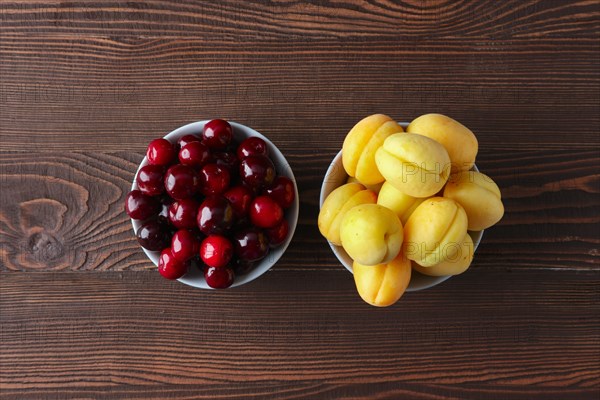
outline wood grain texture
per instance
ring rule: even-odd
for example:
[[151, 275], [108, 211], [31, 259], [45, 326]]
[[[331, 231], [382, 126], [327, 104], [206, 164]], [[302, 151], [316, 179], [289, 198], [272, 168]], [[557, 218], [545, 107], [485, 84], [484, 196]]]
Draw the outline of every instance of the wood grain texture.
[[387, 309], [375, 309], [363, 303], [354, 290], [352, 277], [344, 271], [323, 271], [317, 275], [301, 271], [272, 271], [261, 279], [239, 289], [220, 292], [201, 291], [162, 280], [157, 273], [135, 272], [92, 274], [71, 273], [3, 274], [1, 281], [2, 350], [1, 387], [7, 398], [45, 393], [71, 393], [73, 397], [98, 394], [102, 399], [149, 391], [157, 397], [188, 398], [210, 397], [211, 389], [234, 396], [242, 393], [267, 398], [396, 398], [413, 394], [415, 398], [429, 399], [447, 395], [465, 398], [545, 398], [549, 395], [594, 398], [600, 387], [598, 297], [600, 286], [599, 273], [525, 271], [515, 273], [475, 269], [432, 290], [405, 295], [400, 304]]
[[[176, 0], [82, 1], [0, 0], [0, 399], [8, 399], [378, 399], [597, 399], [600, 395], [600, 46], [600, 2], [587, 0], [486, 0], [180, 1]], [[377, 112], [386, 113], [403, 122], [428, 112], [441, 112], [459, 120], [476, 132], [480, 146], [477, 165], [501, 186], [506, 213], [500, 224], [486, 231], [470, 271], [428, 291], [408, 294], [393, 308], [377, 309], [365, 305], [356, 294], [351, 276], [337, 261], [316, 228], [320, 184], [332, 158], [339, 151], [345, 134], [361, 117]], [[161, 279], [134, 239], [123, 201], [148, 142], [186, 123], [219, 116], [248, 125], [268, 136], [285, 154], [297, 178], [301, 203], [299, 224], [293, 242], [277, 265], [260, 279], [241, 288], [220, 292], [201, 291]]]

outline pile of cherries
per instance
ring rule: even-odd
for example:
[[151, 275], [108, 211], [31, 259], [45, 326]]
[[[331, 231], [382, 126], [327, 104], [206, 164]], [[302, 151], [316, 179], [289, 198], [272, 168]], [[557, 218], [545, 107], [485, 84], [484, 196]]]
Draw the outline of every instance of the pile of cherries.
[[276, 176], [275, 166], [269, 157], [267, 144], [260, 137], [249, 137], [237, 145], [233, 139], [233, 129], [227, 121], [216, 119], [205, 124], [201, 135], [182, 136], [176, 144], [162, 138], [151, 141], [147, 151], [148, 164], [139, 170], [136, 180], [139, 189], [131, 191], [126, 197], [125, 210], [132, 219], [144, 221], [136, 233], [139, 243], [147, 250], [160, 251], [158, 270], [166, 279], [177, 279], [184, 275], [193, 264], [202, 269], [207, 283], [211, 288], [227, 288], [233, 283], [235, 276], [249, 272], [257, 262], [265, 257], [271, 248], [281, 245], [288, 237], [289, 227], [283, 211], [291, 206], [295, 197], [294, 184], [288, 177]]

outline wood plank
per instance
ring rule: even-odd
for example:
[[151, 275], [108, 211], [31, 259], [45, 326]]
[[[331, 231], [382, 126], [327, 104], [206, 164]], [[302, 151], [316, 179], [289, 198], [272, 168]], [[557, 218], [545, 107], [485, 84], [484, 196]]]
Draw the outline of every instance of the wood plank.
[[147, 398], [206, 398], [217, 393], [253, 398], [339, 398], [371, 397], [394, 398], [422, 394], [420, 398], [431, 399], [446, 395], [464, 398], [481, 398], [482, 393], [491, 399], [593, 397], [600, 391], [600, 338], [599, 305], [600, 276], [598, 272], [534, 271], [509, 272], [474, 269], [431, 290], [407, 294], [395, 307], [377, 310], [363, 303], [355, 292], [351, 276], [343, 271], [323, 271], [317, 275], [301, 271], [272, 271], [246, 287], [220, 292], [202, 291], [164, 280], [153, 272], [122, 272], [95, 274], [41, 272], [36, 274], [0, 273], [1, 358], [0, 387], [5, 398], [58, 398], [59, 393], [97, 398], [134, 396], [137, 390], [151, 391]]
[[[1, 270], [28, 271], [51, 270], [142, 270], [154, 268], [139, 248], [123, 208], [124, 201], [142, 154], [129, 152], [108, 153], [0, 152], [0, 240]], [[484, 148], [479, 157], [479, 167], [497, 182], [502, 190], [506, 213], [500, 224], [486, 231], [474, 265], [479, 268], [511, 268], [598, 269], [600, 235], [597, 211], [600, 206], [600, 177], [597, 167], [600, 163], [600, 154], [593, 150], [490, 151]], [[301, 205], [299, 224], [292, 244], [276, 268], [288, 269], [342, 268], [317, 230], [318, 198], [324, 174], [334, 153], [327, 154], [321, 149], [305, 148], [292, 150], [287, 156], [298, 180]]]
[[114, 36], [137, 34], [148, 37], [218, 37], [249, 38], [267, 40], [297, 38], [304, 40], [318, 40], [324, 38], [346, 38], [367, 40], [376, 37], [403, 38], [412, 40], [454, 37], [503, 38], [524, 37], [528, 38], [549, 37], [582, 38], [598, 34], [597, 18], [600, 14], [600, 6], [595, 1], [529, 0], [510, 0], [499, 3], [493, 0], [486, 0], [477, 2], [434, 0], [402, 2], [346, 0], [330, 2], [322, 0], [303, 2], [280, 0], [264, 2], [243, 2], [228, 0], [216, 2], [192, 1], [150, 1], [136, 0], [124, 2], [104, 1], [82, 1], [76, 2], [27, 0], [23, 1], [4, 0], [0, 3], [1, 31], [24, 33], [53, 34], [75, 33]]
[[3, 149], [23, 149], [23, 137], [29, 137], [28, 146], [32, 150], [72, 150], [74, 142], [80, 151], [118, 151], [147, 140], [148, 136], [162, 135], [185, 123], [220, 116], [243, 123], [284, 142], [291, 149], [310, 141], [315, 148], [326, 148], [338, 140], [362, 117], [375, 112], [386, 113], [400, 120], [408, 120], [427, 112], [445, 113], [468, 125], [478, 136], [482, 147], [541, 148], [600, 148], [600, 64], [596, 38], [575, 41], [558, 38], [522, 39], [434, 39], [421, 42], [375, 38], [367, 43], [348, 39], [307, 42], [300, 39], [287, 42], [164, 38], [159, 39], [106, 37], [5, 35], [0, 37], [0, 142]]

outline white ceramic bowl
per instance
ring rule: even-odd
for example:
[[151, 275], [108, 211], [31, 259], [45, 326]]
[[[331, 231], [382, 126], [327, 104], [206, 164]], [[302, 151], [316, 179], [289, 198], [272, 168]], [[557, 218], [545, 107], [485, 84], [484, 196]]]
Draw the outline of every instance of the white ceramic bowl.
[[[255, 267], [247, 274], [236, 276], [232, 287], [240, 286], [252, 281], [267, 272], [282, 256], [292, 239], [296, 228], [299, 211], [299, 196], [295, 177], [289, 164], [283, 155], [275, 145], [263, 135], [251, 128], [235, 122], [227, 121], [232, 125], [234, 138], [238, 143], [248, 137], [257, 136], [264, 140], [268, 144], [269, 155], [275, 166], [278, 176], [285, 176], [293, 181], [295, 193], [294, 202], [290, 208], [285, 211], [285, 216], [289, 224], [289, 232], [288, 237], [284, 243], [275, 249], [271, 249], [267, 257], [257, 263]], [[180, 138], [189, 134], [201, 134], [204, 126], [210, 120], [205, 120], [191, 123], [176, 129], [163, 137], [174, 143]], [[212, 289], [207, 285], [202, 272], [197, 268], [190, 268], [189, 272], [178, 280], [184, 284], [203, 289]], [[143, 251], [154, 264], [158, 266], [159, 251], [150, 251], [142, 247]], [[131, 219], [135, 234], [141, 225], [141, 221]], [[136, 175], [142, 167], [149, 164], [145, 156], [137, 170]], [[131, 189], [138, 189], [135, 177]]]
[[[342, 151], [339, 151], [332, 161], [325, 175], [321, 189], [320, 194], [319, 206], [321, 207], [326, 198], [332, 191], [346, 182], [348, 176], [343, 167], [342, 160]], [[421, 274], [413, 270], [411, 275], [411, 279], [408, 287], [406, 291], [409, 292], [423, 290], [432, 287], [445, 281], [452, 276], [448, 276], [434, 277]], [[353, 261], [347, 253], [341, 246], [337, 246], [328, 241], [328, 243], [334, 254], [337, 258], [348, 271], [353, 272], [352, 265]], [[469, 232], [473, 240], [474, 244], [474, 249], [476, 250], [482, 238], [483, 231], [471, 232]], [[408, 125], [405, 122], [401, 124], [404, 128]], [[475, 165], [472, 169], [479, 171]]]

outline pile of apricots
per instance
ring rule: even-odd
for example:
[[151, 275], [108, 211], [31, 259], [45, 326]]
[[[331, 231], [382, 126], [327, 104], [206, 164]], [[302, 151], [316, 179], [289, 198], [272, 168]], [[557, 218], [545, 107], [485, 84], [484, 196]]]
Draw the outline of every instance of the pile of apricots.
[[318, 223], [321, 234], [330, 242], [343, 248], [353, 260], [353, 271], [357, 290], [362, 299], [372, 305], [382, 307], [394, 304], [404, 293], [410, 282], [412, 270], [431, 276], [459, 275], [469, 268], [474, 256], [474, 243], [468, 231], [474, 232], [489, 228], [500, 220], [504, 213], [500, 190], [491, 178], [473, 169], [478, 150], [478, 142], [472, 131], [452, 118], [439, 114], [427, 114], [414, 119], [405, 130], [389, 116], [376, 114], [362, 119], [347, 134], [342, 147], [342, 164], [348, 176], [347, 182], [330, 193], [321, 207]]

